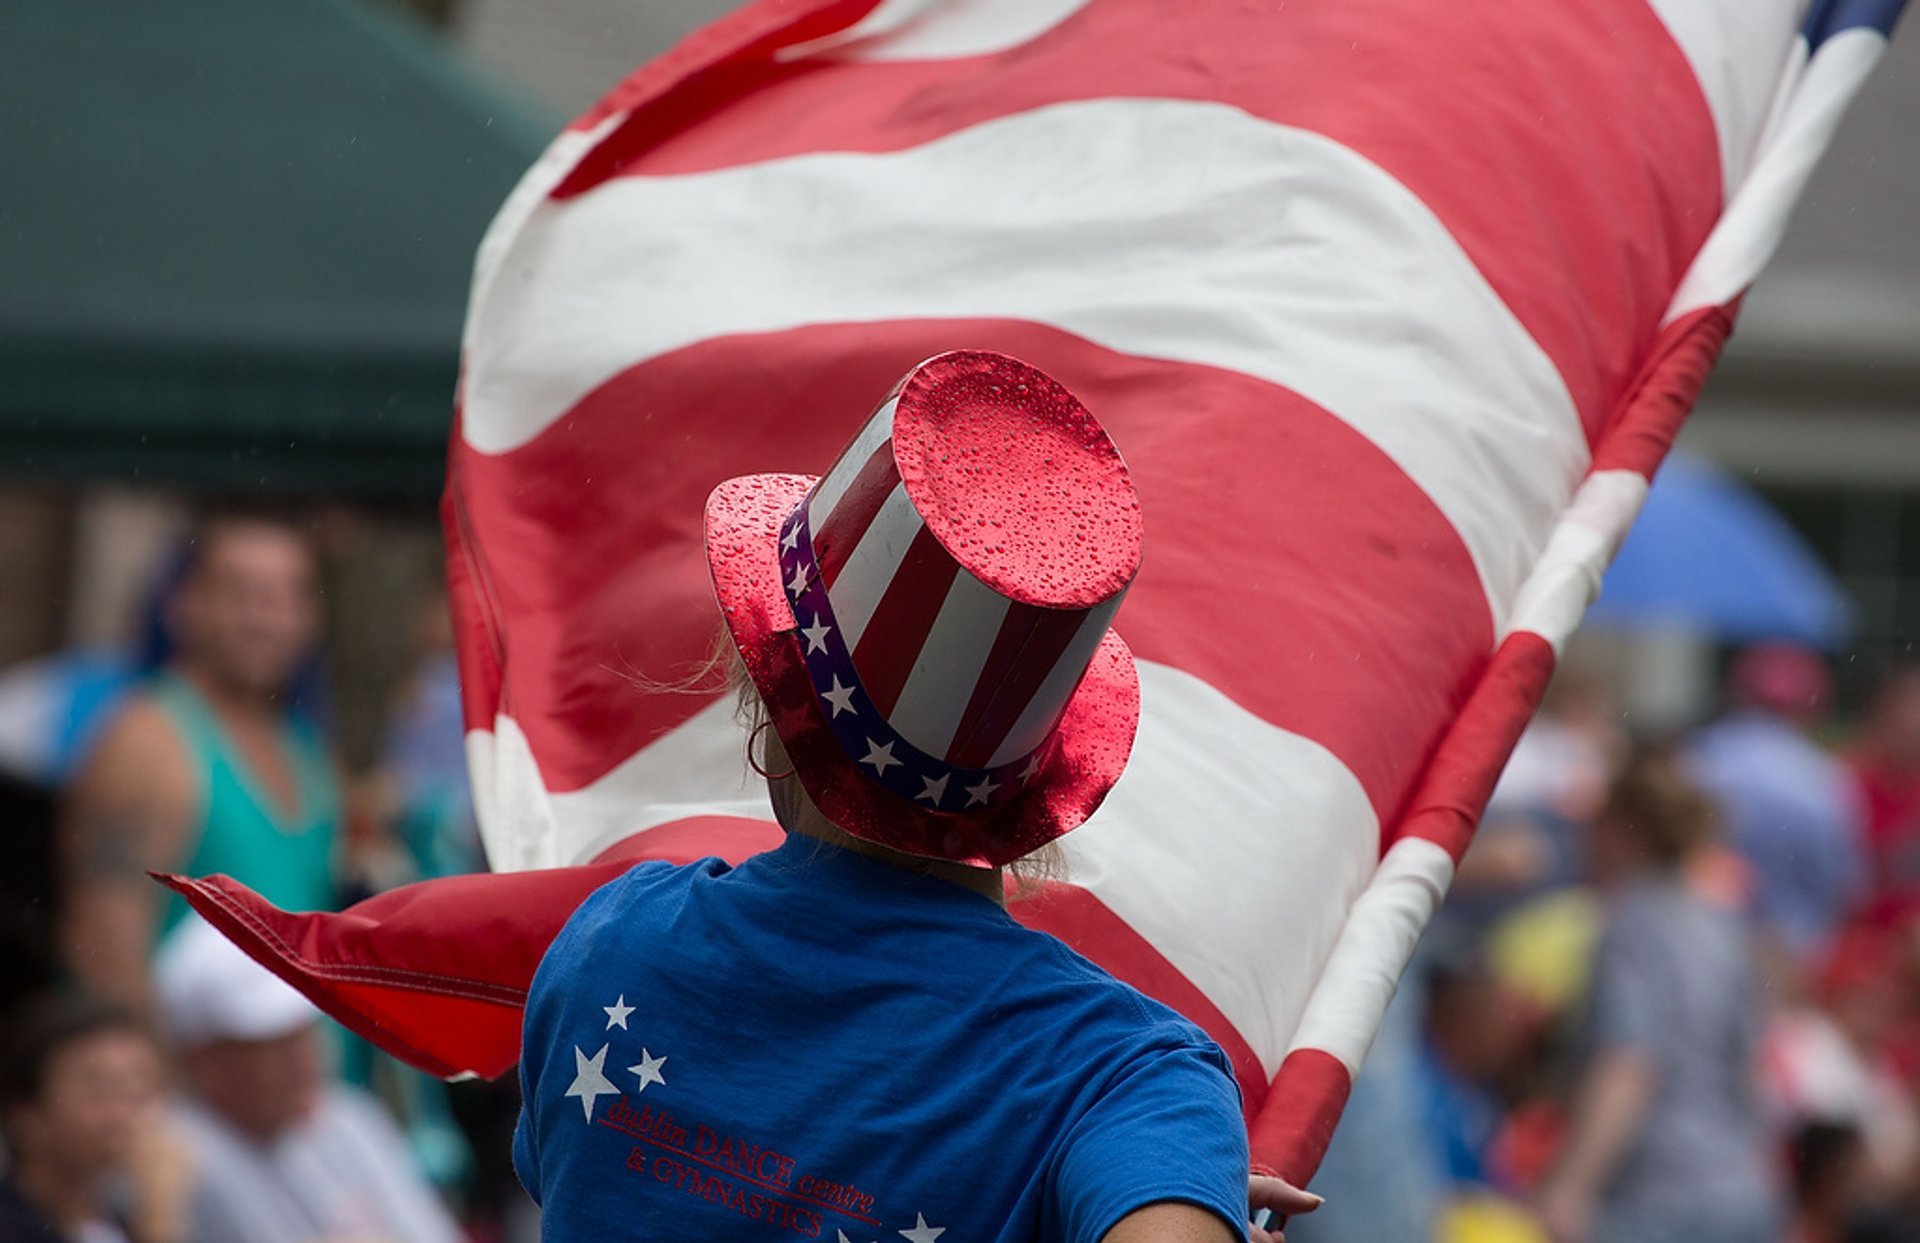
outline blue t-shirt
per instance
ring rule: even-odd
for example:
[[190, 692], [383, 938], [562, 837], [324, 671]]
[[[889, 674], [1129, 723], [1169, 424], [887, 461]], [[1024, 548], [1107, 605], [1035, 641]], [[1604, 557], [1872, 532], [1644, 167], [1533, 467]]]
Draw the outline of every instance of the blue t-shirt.
[[1037, 1240], [1095, 1243], [1126, 1213], [1162, 1200], [1202, 1205], [1244, 1233], [1248, 1152], [1238, 1093], [1223, 1053], [1193, 1025], [967, 889], [795, 835], [780, 848], [742, 863], [642, 864], [590, 896], [554, 941], [535, 977], [526, 1008], [521, 1076], [525, 1100], [513, 1153], [521, 1181], [543, 1208], [543, 1238], [558, 1241], [628, 1238], [654, 1243], [811, 1239], [837, 1243], [1026, 1243]]

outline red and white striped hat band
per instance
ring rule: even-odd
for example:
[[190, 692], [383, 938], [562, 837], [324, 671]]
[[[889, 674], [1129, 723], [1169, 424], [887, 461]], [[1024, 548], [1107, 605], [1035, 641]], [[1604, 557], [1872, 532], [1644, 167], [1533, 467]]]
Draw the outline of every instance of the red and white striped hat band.
[[1042, 752], [1141, 564], [1142, 525], [1137, 496], [1116, 447], [1086, 409], [1053, 378], [1011, 357], [987, 352], [953, 352], [910, 370], [782, 526], [782, 580], [831, 729], [862, 772], [902, 798], [942, 812], [980, 807], [1013, 798], [1039, 769]]

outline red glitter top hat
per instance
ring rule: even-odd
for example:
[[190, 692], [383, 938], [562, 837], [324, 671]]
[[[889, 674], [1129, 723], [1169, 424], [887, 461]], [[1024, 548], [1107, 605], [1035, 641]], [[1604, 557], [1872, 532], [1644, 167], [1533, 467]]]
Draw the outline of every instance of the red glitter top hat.
[[823, 478], [758, 474], [721, 483], [706, 503], [706, 551], [724, 621], [809, 796], [827, 818], [853, 836], [908, 853], [982, 866], [1006, 863], [1079, 826], [1097, 808], [1124, 768], [1138, 723], [1140, 690], [1131, 655], [1109, 625], [1140, 565], [1142, 525], [1137, 496], [1118, 450], [1086, 409], [1059, 382], [1017, 359], [987, 351], [954, 351], [930, 359], [908, 371]]

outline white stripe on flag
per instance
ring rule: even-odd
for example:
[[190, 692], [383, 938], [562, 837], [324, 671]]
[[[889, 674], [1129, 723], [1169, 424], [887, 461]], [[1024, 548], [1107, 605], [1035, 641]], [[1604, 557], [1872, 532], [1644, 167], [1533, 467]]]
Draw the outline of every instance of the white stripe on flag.
[[842, 32], [780, 50], [775, 59], [786, 61], [807, 57], [870, 61], [947, 59], [992, 54], [1030, 41], [1088, 4], [1087, 0], [885, 0], [873, 10]]
[[[530, 258], [521, 238], [524, 224], [550, 201], [550, 193], [572, 172], [582, 158], [618, 127], [625, 115], [617, 112], [588, 130], [565, 130], [558, 134], [512, 189], [487, 228], [476, 253], [469, 303], [472, 308], [485, 305], [510, 253], [524, 259]], [[484, 383], [476, 383], [470, 366], [478, 319], [470, 313], [462, 327], [463, 370], [460, 381], [460, 399], [463, 405], [484, 389]], [[509, 373], [524, 364], [516, 355], [506, 359], [502, 370]], [[514, 343], [488, 340], [489, 347], [495, 351]], [[480, 405], [490, 404], [491, 398], [481, 397]]]
[[1887, 49], [1887, 40], [1871, 28], [1856, 28], [1830, 38], [1808, 61], [1774, 121], [1765, 148], [1758, 153], [1751, 175], [1733, 198], [1698, 253], [1676, 293], [1666, 318], [1668, 323], [1700, 307], [1725, 305], [1752, 285], [1780, 243], [1792, 211], [1854, 96]]
[[1605, 573], [1644, 502], [1649, 489], [1648, 479], [1633, 470], [1607, 470], [1592, 473], [1576, 493], [1516, 600], [1509, 631], [1526, 630], [1542, 636], [1558, 652], [1597, 595]]
[[1772, 105], [1775, 87], [1806, 9], [1806, 0], [1649, 0], [1687, 59], [1713, 116], [1721, 153], [1723, 199], [1730, 198], [1746, 177]]
[[912, 542], [924, 525], [907, 495], [904, 483], [896, 483], [865, 533], [850, 552], [828, 593], [841, 633], [840, 638], [850, 652], [859, 641], [885, 593], [895, 577]]
[[1324, 747], [1265, 722], [1198, 678], [1167, 666], [1140, 661], [1144, 712], [1133, 756], [1123, 777], [1091, 822], [1061, 840], [1070, 859], [1068, 881], [1086, 888], [1143, 935], [1216, 1006], [1273, 1073], [1347, 913], [1379, 861], [1378, 825], [1359, 780]]
[[599, 780], [579, 790], [555, 794], [546, 792], [524, 733], [510, 715], [497, 715], [492, 731], [469, 731], [466, 746], [483, 841], [493, 871], [514, 871], [585, 863], [633, 833], [692, 816], [717, 814], [772, 821], [774, 816], [764, 782], [745, 767], [745, 736], [735, 716], [732, 695], [726, 695], [630, 757]]
[[[1405, 470], [1452, 521], [1476, 562], [1497, 623], [1588, 461], [1585, 438], [1560, 374], [1430, 210], [1382, 169], [1332, 140], [1209, 102], [1107, 98], [1062, 104], [994, 120], [903, 152], [810, 154], [738, 168], [663, 178], [621, 178], [536, 214], [524, 227], [528, 279], [479, 304], [470, 370], [479, 373], [463, 428], [478, 451], [502, 453], [528, 441], [606, 379], [645, 358], [716, 336], [806, 325], [939, 316], [1017, 318], [1046, 323], [1122, 352], [1222, 367], [1291, 388], [1354, 426]], [[684, 247], [680, 239], [698, 233], [728, 237], [724, 248]]]
[[1290, 1042], [1289, 1053], [1306, 1047], [1327, 1052], [1357, 1075], [1418, 939], [1453, 880], [1454, 864], [1442, 847], [1420, 838], [1403, 838], [1385, 853], [1378, 869], [1354, 904]]
[[897, 732], [921, 751], [938, 758], [946, 754], [1008, 612], [1008, 601], [962, 568], [957, 573], [926, 640], [901, 691], [890, 720]]

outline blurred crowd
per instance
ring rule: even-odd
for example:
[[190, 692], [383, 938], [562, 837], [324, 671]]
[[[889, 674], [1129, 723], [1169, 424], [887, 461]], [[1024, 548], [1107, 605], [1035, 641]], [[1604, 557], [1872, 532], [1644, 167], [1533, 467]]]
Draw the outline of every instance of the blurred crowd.
[[34, 857], [21, 840], [44, 836], [44, 895], [16, 883], [28, 920], [5, 920], [5, 1018], [0, 1020], [0, 1239], [108, 1243], [428, 1243], [534, 1237], [535, 1226], [505, 1164], [517, 1105], [512, 1084], [448, 1087], [411, 1071], [344, 1033], [151, 880], [149, 871], [233, 875], [289, 910], [330, 909], [403, 881], [482, 867], [463, 755], [463, 730], [444, 599], [432, 580], [419, 582], [416, 600], [381, 601], [388, 625], [414, 625], [412, 665], [395, 689], [376, 764], [349, 779], [335, 760], [321, 634], [322, 564], [309, 520], [269, 509], [233, 508], [204, 513], [146, 601], [146, 651], [69, 653], [0, 686], [0, 730], [11, 787], [54, 786], [44, 826], [8, 795], [9, 864]]
[[[1602, 677], [1563, 670], [1496, 789], [1480, 832], [1394, 1006], [1316, 1184], [1329, 1203], [1289, 1237], [1374, 1243], [1883, 1243], [1920, 1238], [1920, 668], [1893, 672], [1843, 725], [1821, 655], [1766, 643], [1730, 655], [1719, 710], [1681, 737], [1636, 738]], [[0, 675], [0, 765], [22, 769], [21, 737], [59, 798], [47, 830], [50, 903], [0, 901], [1, 959], [39, 943], [46, 969], [0, 971], [1, 1238], [123, 1243], [348, 1243], [529, 1239], [538, 1226], [506, 1163], [516, 1103], [512, 1084], [445, 1086], [408, 1071], [341, 1032], [148, 879], [148, 871], [232, 874], [286, 908], [334, 908], [392, 884], [484, 867], [465, 770], [459, 696], [442, 595], [431, 580], [384, 611], [410, 630], [411, 664], [395, 686], [374, 764], [348, 779], [335, 762], [320, 645], [320, 567], [309, 526], [268, 510], [207, 512], [148, 600], [146, 651], [63, 661], [57, 710], [23, 708], [22, 679]], [[17, 935], [22, 910], [44, 925], [43, 943]]]
[[1829, 667], [1815, 651], [1763, 643], [1731, 655], [1717, 712], [1680, 737], [1636, 738], [1600, 678], [1564, 671], [1517, 749], [1372, 1056], [1316, 1188], [1330, 1196], [1326, 1212], [1290, 1231], [1301, 1239], [1442, 1240], [1446, 1243], [1888, 1243], [1920, 1239], [1920, 669], [1891, 673], [1849, 728], [1835, 718]]

